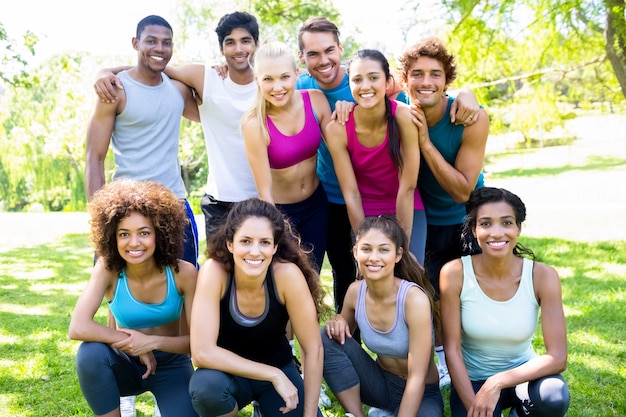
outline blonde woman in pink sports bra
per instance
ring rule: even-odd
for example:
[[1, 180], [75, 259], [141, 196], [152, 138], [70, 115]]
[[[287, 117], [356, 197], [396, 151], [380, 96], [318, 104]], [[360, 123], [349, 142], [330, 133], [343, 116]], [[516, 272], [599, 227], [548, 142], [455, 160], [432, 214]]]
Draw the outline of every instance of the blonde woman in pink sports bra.
[[243, 119], [242, 128], [247, 156], [260, 198], [276, 205], [289, 219], [301, 237], [304, 248], [311, 250], [318, 273], [322, 265], [326, 244], [326, 226], [328, 215], [328, 202], [316, 172], [317, 152], [331, 115], [329, 104], [322, 92], [315, 90], [296, 90], [297, 70], [295, 56], [287, 45], [279, 42], [270, 42], [259, 47], [255, 53], [254, 64], [256, 80], [259, 87], [255, 104]]

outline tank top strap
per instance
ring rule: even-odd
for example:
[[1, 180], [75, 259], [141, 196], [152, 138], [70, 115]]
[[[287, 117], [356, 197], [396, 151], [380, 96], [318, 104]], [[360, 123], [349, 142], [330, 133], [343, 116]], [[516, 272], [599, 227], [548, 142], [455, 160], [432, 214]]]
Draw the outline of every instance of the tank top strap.
[[349, 113], [348, 120], [346, 121], [345, 128], [347, 140], [347, 149], [350, 154], [354, 153], [356, 145], [358, 144], [358, 140], [356, 132], [356, 128], [354, 114], [354, 108], [353, 111]]

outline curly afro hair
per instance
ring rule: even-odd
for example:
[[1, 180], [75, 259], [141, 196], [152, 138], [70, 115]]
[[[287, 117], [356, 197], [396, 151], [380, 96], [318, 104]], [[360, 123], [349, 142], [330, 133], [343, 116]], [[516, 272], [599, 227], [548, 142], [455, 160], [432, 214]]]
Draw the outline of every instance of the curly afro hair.
[[89, 204], [89, 210], [91, 217], [91, 240], [98, 256], [104, 258], [107, 269], [120, 272], [126, 265], [126, 261], [121, 257], [117, 248], [116, 232], [120, 221], [134, 212], [141, 214], [151, 220], [156, 236], [156, 247], [154, 255], [157, 267], [162, 268], [168, 265], [173, 266], [178, 271], [178, 259], [183, 255], [184, 241], [184, 230], [188, 222], [184, 204], [173, 192], [163, 185], [153, 182], [128, 179], [118, 179], [98, 190], [94, 195]]

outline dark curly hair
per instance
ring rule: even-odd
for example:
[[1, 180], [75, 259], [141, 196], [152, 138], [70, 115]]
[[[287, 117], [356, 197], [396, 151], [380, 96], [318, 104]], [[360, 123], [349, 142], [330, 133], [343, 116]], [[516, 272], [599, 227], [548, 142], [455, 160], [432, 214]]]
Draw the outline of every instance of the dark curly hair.
[[[408, 238], [403, 228], [394, 215], [367, 216], [360, 224], [355, 233], [355, 242], [357, 242], [361, 236], [373, 229], [378, 230], [394, 243], [396, 250], [403, 248], [403, 255], [399, 262], [394, 266], [394, 275], [402, 279], [415, 283], [420, 286], [428, 297], [431, 305], [431, 312], [433, 315], [433, 321], [436, 328], [440, 328], [440, 319], [437, 309], [433, 309], [435, 292], [434, 288], [426, 276], [424, 269], [419, 263], [409, 252], [409, 243]], [[363, 279], [360, 274], [359, 279]]]
[[267, 219], [271, 224], [273, 231], [274, 244], [278, 246], [272, 262], [290, 262], [296, 265], [302, 271], [316, 306], [318, 316], [327, 313], [327, 308], [323, 302], [324, 292], [320, 284], [319, 276], [314, 267], [308, 253], [300, 245], [300, 238], [280, 210], [270, 203], [257, 198], [251, 198], [234, 204], [223, 223], [211, 235], [207, 241], [206, 257], [220, 262], [230, 273], [234, 268], [234, 261], [232, 253], [227, 249], [227, 242], [233, 242], [234, 235], [246, 219], [253, 217]]
[[[526, 209], [525, 205], [517, 195], [503, 188], [487, 187], [483, 187], [472, 192], [466, 204], [466, 216], [463, 225], [462, 236], [471, 236], [477, 222], [477, 213], [480, 207], [487, 203], [503, 202], [507, 203], [513, 210], [515, 217], [515, 222], [520, 229], [526, 218]], [[526, 256], [534, 260], [535, 256], [532, 250], [525, 247], [518, 242], [513, 249], [513, 254], [520, 257]], [[467, 242], [471, 239], [463, 239]]]
[[104, 258], [107, 270], [120, 271], [126, 266], [126, 262], [121, 256], [117, 248], [116, 231], [120, 221], [135, 211], [151, 220], [156, 236], [156, 246], [154, 256], [157, 267], [162, 268], [168, 265], [172, 266], [178, 272], [178, 259], [183, 255], [184, 241], [184, 230], [189, 220], [188, 220], [183, 202], [168, 188], [158, 183], [147, 181], [138, 181], [130, 179], [118, 179], [98, 190], [89, 204], [91, 231], [91, 240], [95, 247], [97, 256]]
[[446, 86], [451, 84], [456, 78], [456, 65], [454, 61], [454, 55], [449, 54], [444, 44], [437, 38], [433, 37], [422, 40], [408, 49], [400, 58], [400, 71], [402, 75], [402, 79], [406, 83], [408, 79], [408, 72], [413, 64], [421, 57], [427, 57], [432, 58], [440, 62], [443, 66], [446, 80], [445, 81]]

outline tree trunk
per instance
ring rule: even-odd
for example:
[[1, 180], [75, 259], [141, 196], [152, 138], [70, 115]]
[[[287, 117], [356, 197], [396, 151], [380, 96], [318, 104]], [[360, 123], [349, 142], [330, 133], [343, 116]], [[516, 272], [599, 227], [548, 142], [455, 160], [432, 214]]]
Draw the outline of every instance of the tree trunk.
[[606, 42], [606, 52], [624, 96], [626, 99], [626, 23], [625, 12], [626, 0], [604, 0], [607, 13], [605, 36]]

